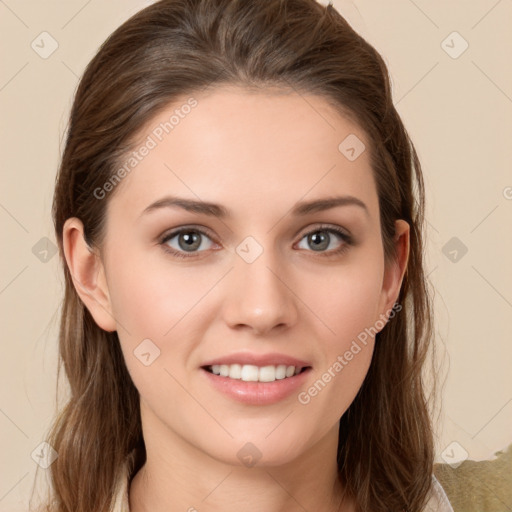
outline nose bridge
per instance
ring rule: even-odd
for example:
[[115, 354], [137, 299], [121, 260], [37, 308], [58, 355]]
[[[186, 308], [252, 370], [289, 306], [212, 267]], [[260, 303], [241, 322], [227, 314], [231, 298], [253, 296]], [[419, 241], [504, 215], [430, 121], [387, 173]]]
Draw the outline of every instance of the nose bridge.
[[279, 325], [290, 325], [297, 320], [297, 312], [294, 297], [286, 282], [287, 273], [283, 271], [283, 263], [278, 258], [272, 247], [265, 247], [252, 237], [248, 237], [236, 247], [234, 267], [230, 277], [230, 288], [227, 295], [224, 310], [226, 322], [233, 327], [244, 325], [261, 333], [266, 332]]

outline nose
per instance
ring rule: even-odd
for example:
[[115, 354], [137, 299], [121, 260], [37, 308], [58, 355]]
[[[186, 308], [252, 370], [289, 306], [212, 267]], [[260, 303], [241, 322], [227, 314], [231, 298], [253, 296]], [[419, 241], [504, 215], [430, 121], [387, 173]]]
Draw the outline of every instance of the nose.
[[293, 285], [289, 282], [288, 273], [279, 268], [269, 249], [265, 251], [255, 260], [250, 264], [236, 254], [234, 268], [230, 273], [223, 305], [223, 312], [226, 323], [233, 329], [242, 330], [248, 330], [258, 335], [264, 335], [270, 333], [274, 330], [281, 330], [291, 327], [298, 319], [297, 300], [293, 292]]

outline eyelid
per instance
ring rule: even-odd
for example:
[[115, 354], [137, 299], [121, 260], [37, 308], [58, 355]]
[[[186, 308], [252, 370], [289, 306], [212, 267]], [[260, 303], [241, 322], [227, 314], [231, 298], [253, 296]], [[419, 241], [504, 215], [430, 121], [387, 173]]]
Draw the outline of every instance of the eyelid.
[[300, 239], [309, 234], [319, 231], [333, 231], [343, 236], [348, 240], [352, 241], [353, 238], [351, 232], [345, 228], [332, 224], [320, 223], [311, 227], [306, 228], [303, 231], [299, 231], [300, 235]]
[[[208, 251], [200, 251], [187, 253], [186, 251], [178, 251], [166, 245], [168, 241], [183, 232], [193, 231], [205, 236], [212, 240], [215, 244], [219, 245], [215, 236], [209, 228], [199, 225], [184, 225], [177, 228], [172, 229], [166, 232], [159, 237], [159, 244], [163, 246], [165, 251], [182, 258], [192, 257]], [[343, 243], [341, 248], [328, 251], [321, 251], [317, 254], [323, 254], [327, 257], [336, 255], [341, 249], [345, 249], [349, 246], [355, 244], [352, 235], [347, 229], [340, 226], [330, 224], [320, 223], [311, 227], [304, 228], [299, 237], [298, 244], [306, 236], [319, 231], [325, 231], [334, 233], [342, 239]], [[316, 251], [306, 251], [314, 253]]]
[[168, 230], [158, 237], [161, 242], [169, 239], [183, 232], [190, 231], [195, 231], [199, 233], [203, 234], [215, 241], [216, 237], [212, 230], [204, 226], [200, 225], [184, 225], [182, 226]]
[[[216, 241], [216, 237], [212, 230], [211, 230], [205, 226], [199, 225], [184, 225], [177, 228], [172, 229], [165, 232], [158, 237], [160, 241], [173, 236], [187, 230], [194, 230], [204, 234]], [[319, 230], [332, 230], [340, 232], [348, 238], [352, 239], [352, 233], [347, 229], [338, 225], [322, 223], [318, 223], [312, 227], [308, 227], [298, 231], [294, 236], [295, 239], [301, 232], [301, 239], [306, 235]]]

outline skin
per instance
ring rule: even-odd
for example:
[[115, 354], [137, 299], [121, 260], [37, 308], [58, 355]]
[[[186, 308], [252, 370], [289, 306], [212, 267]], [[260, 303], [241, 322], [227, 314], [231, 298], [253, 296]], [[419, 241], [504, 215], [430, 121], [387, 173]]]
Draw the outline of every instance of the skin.
[[[409, 226], [403, 219], [396, 222], [397, 261], [385, 266], [377, 194], [367, 151], [351, 162], [337, 148], [347, 135], [354, 134], [369, 148], [369, 141], [359, 126], [335, 112], [323, 98], [314, 95], [278, 94], [270, 90], [255, 92], [225, 86], [206, 95], [194, 95], [199, 104], [122, 181], [108, 199], [106, 238], [101, 254], [86, 248], [80, 219], [69, 218], [64, 227], [65, 255], [78, 293], [100, 327], [108, 331], [117, 330], [128, 369], [141, 398], [141, 415], [148, 460], [135, 477], [129, 490], [131, 512], [179, 510], [237, 511], [248, 508], [270, 512], [356, 510], [348, 498], [339, 506], [344, 486], [337, 476], [336, 455], [339, 420], [354, 399], [368, 371], [374, 347], [374, 338], [306, 405], [300, 404], [295, 393], [277, 404], [259, 406], [238, 403], [215, 390], [204, 378], [199, 367], [209, 359], [239, 351], [259, 353], [280, 352], [309, 361], [313, 369], [303, 390], [307, 390], [348, 349], [359, 334], [390, 312], [397, 299], [409, 254]], [[142, 215], [145, 207], [168, 194], [220, 204], [231, 211], [232, 217], [221, 219], [176, 208], [164, 208]], [[187, 260], [165, 252], [161, 236], [180, 226], [206, 228], [210, 232]], [[352, 195], [365, 203], [366, 209], [350, 204], [296, 218], [288, 212], [296, 203], [335, 195]], [[160, 348], [160, 356], [146, 367], [132, 352], [147, 337]], [[248, 235], [254, 238], [264, 251], [253, 263], [247, 263], [235, 250]], [[249, 441], [262, 453], [255, 467], [245, 467], [236, 454]], [[178, 106], [174, 104], [155, 117], [141, 133], [141, 141]], [[320, 223], [350, 231], [355, 244], [349, 245], [336, 234], [320, 230]], [[317, 250], [306, 235], [317, 230], [330, 238], [329, 246]], [[186, 244], [176, 235], [165, 244], [186, 254]], [[345, 251], [335, 256], [334, 251], [345, 244]]]

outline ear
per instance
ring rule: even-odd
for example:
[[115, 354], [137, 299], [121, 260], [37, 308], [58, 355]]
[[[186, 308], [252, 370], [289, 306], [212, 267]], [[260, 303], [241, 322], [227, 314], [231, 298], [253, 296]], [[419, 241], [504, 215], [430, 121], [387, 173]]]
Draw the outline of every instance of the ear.
[[74, 217], [66, 220], [63, 227], [63, 248], [67, 264], [77, 293], [93, 317], [98, 326], [104, 330], [111, 332], [117, 329], [115, 320], [113, 316], [103, 264], [100, 257], [89, 247], [84, 238], [84, 232], [83, 225], [80, 219]]
[[406, 270], [409, 256], [409, 247], [410, 225], [405, 221], [400, 219], [395, 222], [395, 232], [394, 241], [396, 254], [396, 258], [386, 264], [384, 274], [379, 313], [387, 317], [398, 297]]

